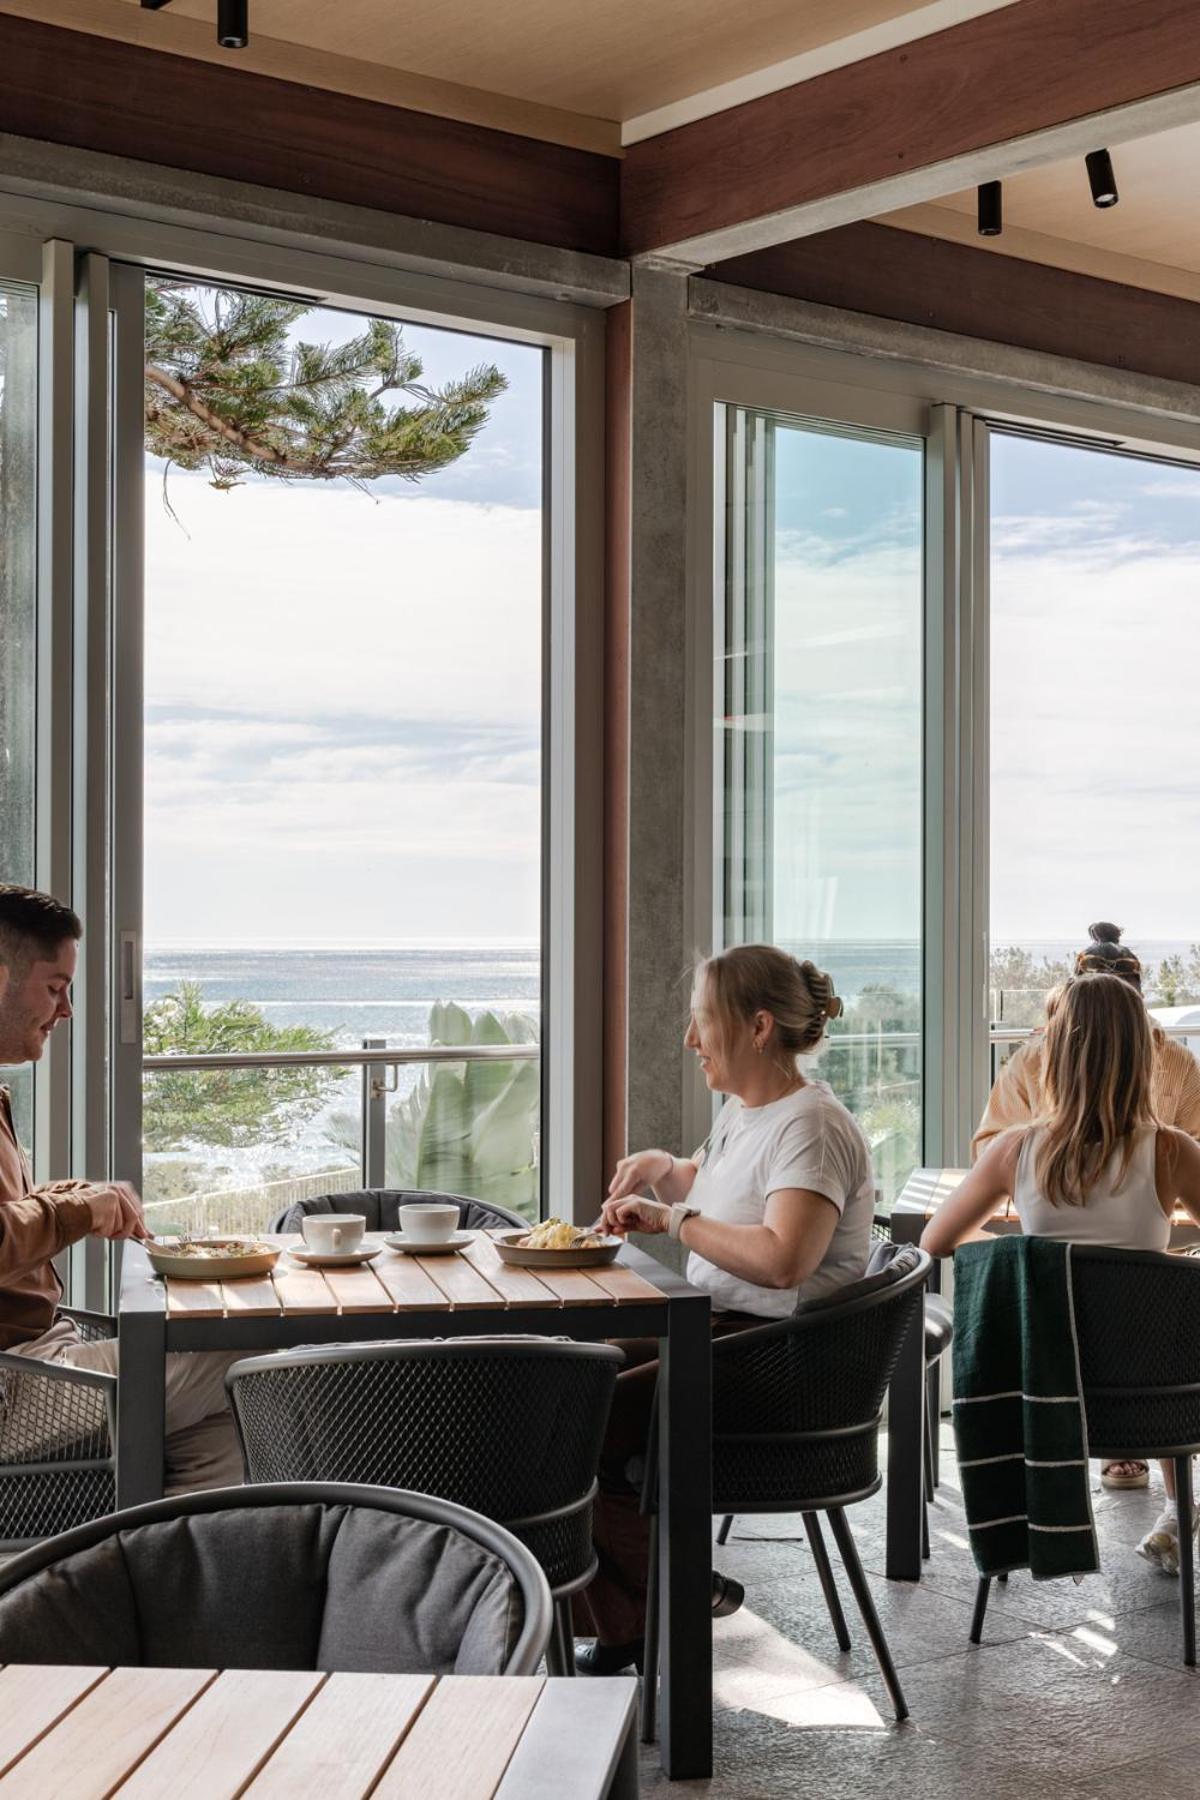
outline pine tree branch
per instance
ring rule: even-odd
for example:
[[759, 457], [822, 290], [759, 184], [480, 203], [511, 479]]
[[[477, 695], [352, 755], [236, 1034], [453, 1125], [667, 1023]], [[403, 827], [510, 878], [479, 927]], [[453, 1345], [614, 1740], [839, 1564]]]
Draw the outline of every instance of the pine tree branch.
[[271, 445], [258, 441], [214, 412], [186, 383], [158, 367], [148, 364], [145, 370], [146, 379], [166, 391], [202, 423], [247, 455], [299, 474], [308, 473], [309, 465], [298, 461]]

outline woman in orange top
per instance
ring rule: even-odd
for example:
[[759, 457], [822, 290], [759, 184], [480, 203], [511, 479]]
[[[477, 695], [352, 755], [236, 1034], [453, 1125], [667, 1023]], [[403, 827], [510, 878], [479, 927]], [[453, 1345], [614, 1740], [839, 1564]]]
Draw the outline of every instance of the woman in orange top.
[[[998, 1134], [1041, 1118], [1046, 1111], [1045, 1088], [1046, 1040], [1044, 1028], [1035, 1029], [1000, 1069], [972, 1143], [973, 1163]], [[1200, 1065], [1187, 1046], [1152, 1025], [1153, 1056], [1150, 1089], [1152, 1111], [1161, 1127], [1173, 1127], [1200, 1141]], [[1107, 921], [1089, 926], [1089, 943], [1075, 957], [1075, 973], [1111, 973], [1141, 992], [1142, 965], [1134, 952], [1121, 942], [1121, 928]], [[1109, 1488], [1145, 1487], [1148, 1483], [1148, 1464], [1136, 1458], [1105, 1463], [1100, 1479]]]

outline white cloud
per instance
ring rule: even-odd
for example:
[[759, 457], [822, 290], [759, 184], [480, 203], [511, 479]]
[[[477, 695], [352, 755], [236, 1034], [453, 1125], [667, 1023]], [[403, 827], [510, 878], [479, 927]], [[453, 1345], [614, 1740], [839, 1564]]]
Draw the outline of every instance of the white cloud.
[[170, 491], [186, 533], [164, 512], [156, 490], [147, 497], [146, 742], [147, 933], [154, 937], [413, 936], [533, 937], [540, 912], [541, 521], [537, 511], [411, 496], [375, 501], [356, 492], [255, 483], [222, 496], [198, 478], [175, 474]]

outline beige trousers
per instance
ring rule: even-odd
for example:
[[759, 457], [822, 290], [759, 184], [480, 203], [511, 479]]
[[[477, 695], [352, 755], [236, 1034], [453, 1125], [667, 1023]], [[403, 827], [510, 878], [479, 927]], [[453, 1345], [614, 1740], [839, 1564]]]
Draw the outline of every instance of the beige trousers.
[[[243, 1463], [232, 1415], [228, 1407], [224, 1383], [225, 1371], [245, 1353], [208, 1353], [171, 1353], [166, 1356], [165, 1382], [166, 1392], [165, 1493], [169, 1496], [203, 1489], [239, 1485], [243, 1482]], [[15, 1347], [19, 1353], [39, 1359], [112, 1374], [119, 1374], [119, 1348], [115, 1339], [84, 1342], [71, 1322], [60, 1318], [43, 1337]]]

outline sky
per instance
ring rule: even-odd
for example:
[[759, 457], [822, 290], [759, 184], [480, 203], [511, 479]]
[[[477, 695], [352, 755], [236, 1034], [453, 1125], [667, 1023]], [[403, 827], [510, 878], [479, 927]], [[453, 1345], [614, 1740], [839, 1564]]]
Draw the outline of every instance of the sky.
[[[146, 942], [537, 939], [539, 927], [541, 617], [541, 352], [527, 347], [408, 326], [405, 337], [433, 383], [494, 360], [511, 384], [464, 459], [418, 485], [382, 482], [368, 495], [342, 484], [249, 481], [228, 494], [215, 491], [202, 475], [171, 470], [164, 507], [160, 463], [148, 468], [146, 499]], [[358, 328], [354, 317], [327, 312], [306, 322], [306, 336], [336, 343]]]
[[991, 677], [992, 814], [991, 833], [992, 941], [1083, 937], [1088, 922], [1100, 918], [1122, 923], [1133, 940], [1200, 940], [1200, 777], [1195, 749], [1198, 716], [1186, 673], [1200, 665], [1200, 472], [1010, 437], [996, 437], [992, 454], [993, 506]]
[[[147, 478], [146, 923], [147, 943], [537, 939], [539, 927], [541, 606], [541, 353], [532, 348], [410, 325], [405, 334], [433, 382], [493, 359], [511, 382], [467, 456], [417, 486], [385, 482], [367, 495], [344, 486], [249, 481], [229, 494], [175, 469], [164, 507], [159, 464]], [[992, 942], [1075, 940], [1094, 917], [1116, 918], [1135, 940], [1200, 939], [1200, 788], [1192, 766], [1193, 698], [1166, 677], [1200, 660], [1200, 473], [1000, 435], [992, 439]], [[921, 448], [789, 427], [777, 432], [773, 752], [775, 935], [791, 940], [917, 938], [920, 929]], [[333, 343], [359, 329], [354, 315], [323, 312], [305, 331]]]
[[[996, 433], [992, 441], [990, 930], [993, 944], [1082, 940], [1092, 919], [1113, 918], [1137, 941], [1200, 941], [1200, 786], [1194, 758], [1195, 710], [1184, 672], [1200, 663], [1200, 472]], [[776, 451], [774, 801], [776, 935], [792, 940], [916, 938], [920, 924], [920, 450], [904, 445], [788, 428], [778, 431]]]

